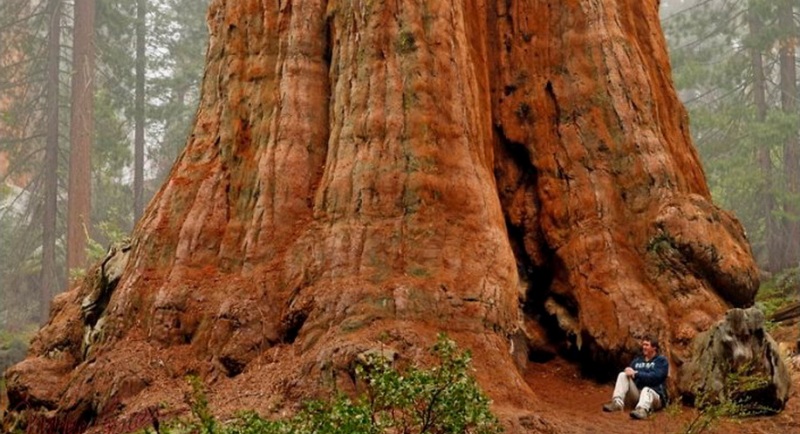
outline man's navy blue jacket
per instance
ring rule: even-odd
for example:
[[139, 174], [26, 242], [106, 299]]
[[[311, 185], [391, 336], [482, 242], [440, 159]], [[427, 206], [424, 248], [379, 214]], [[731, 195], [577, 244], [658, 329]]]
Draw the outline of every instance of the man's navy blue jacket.
[[669, 368], [669, 364], [665, 356], [658, 354], [649, 361], [645, 361], [644, 356], [638, 356], [631, 362], [630, 367], [637, 372], [633, 379], [635, 384], [640, 391], [645, 387], [649, 387], [658, 393], [664, 406], [668, 404], [668, 399], [665, 384], [668, 374]]

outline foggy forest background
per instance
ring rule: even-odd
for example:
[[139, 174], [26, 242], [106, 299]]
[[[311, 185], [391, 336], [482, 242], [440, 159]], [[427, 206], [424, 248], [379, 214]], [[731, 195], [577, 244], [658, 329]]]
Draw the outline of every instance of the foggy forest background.
[[[167, 176], [189, 133], [198, 102], [207, 38], [205, 15], [209, 0], [0, 0], [0, 369], [21, 358], [31, 335], [47, 317], [50, 299], [84, 274], [86, 267], [103, 257], [107, 246], [128, 236], [145, 206]], [[715, 203], [734, 212], [744, 225], [765, 281], [778, 279], [796, 286], [800, 267], [800, 109], [798, 105], [798, 10], [790, 0], [661, 0], [662, 26], [668, 41], [676, 89], [689, 112], [692, 136], [700, 154]]]

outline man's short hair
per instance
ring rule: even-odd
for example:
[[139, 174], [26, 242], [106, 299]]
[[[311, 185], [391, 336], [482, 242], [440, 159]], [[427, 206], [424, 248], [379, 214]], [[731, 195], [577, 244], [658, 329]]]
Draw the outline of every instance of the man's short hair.
[[657, 351], [660, 349], [660, 345], [657, 338], [650, 336], [645, 335], [642, 339], [642, 341], [646, 341], [650, 343], [650, 345], [656, 349]]

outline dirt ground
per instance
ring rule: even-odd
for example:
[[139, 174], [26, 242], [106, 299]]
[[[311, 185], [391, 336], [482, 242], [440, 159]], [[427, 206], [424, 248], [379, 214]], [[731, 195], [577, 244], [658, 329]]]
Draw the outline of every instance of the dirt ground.
[[[668, 434], [690, 433], [686, 428], [698, 415], [697, 410], [675, 403], [664, 410], [656, 413], [647, 420], [642, 421], [630, 419], [628, 412], [604, 413], [601, 409], [602, 404], [608, 400], [612, 390], [612, 384], [600, 384], [582, 377], [577, 366], [562, 359], [557, 358], [546, 363], [529, 363], [524, 378], [542, 402], [542, 407], [536, 410], [536, 418], [545, 422], [546, 429], [533, 431], [563, 434]], [[737, 434], [782, 434], [800, 433], [800, 362], [800, 356], [795, 356], [794, 362], [788, 358], [792, 379], [792, 391], [785, 410], [776, 416], [716, 420], [704, 433]], [[796, 323], [773, 329], [772, 334], [778, 342], [795, 343], [800, 339], [800, 324]], [[113, 423], [105, 427], [94, 427], [93, 432], [113, 433], [128, 432], [147, 424], [144, 420], [131, 420], [121, 425]], [[0, 411], [5, 408], [5, 392], [0, 399]]]
[[[527, 382], [545, 403], [545, 410], [540, 416], [563, 429], [565, 433], [584, 434], [669, 434], [688, 433], [687, 429], [692, 420], [698, 416], [697, 410], [676, 403], [643, 421], [630, 419], [628, 412], [606, 413], [601, 411], [602, 404], [608, 401], [613, 389], [612, 384], [600, 384], [582, 378], [577, 367], [561, 359], [557, 359], [544, 364], [529, 364], [525, 377]], [[718, 420], [704, 432], [726, 434], [781, 434], [800, 433], [800, 367], [790, 363], [792, 382], [791, 394], [784, 412], [774, 416]], [[775, 329], [772, 333], [778, 342], [796, 342], [800, 335], [800, 324], [795, 323]]]
[[[669, 434], [685, 433], [691, 421], [698, 415], [696, 409], [675, 404], [643, 421], [634, 420], [629, 417], [628, 411], [617, 413], [604, 413], [601, 409], [602, 404], [608, 401], [612, 390], [612, 384], [600, 384], [581, 378], [577, 368], [561, 359], [534, 367], [539, 372], [526, 374], [526, 379], [546, 404], [546, 410], [540, 414], [544, 419], [560, 426], [565, 433], [586, 434], [636, 433]], [[792, 370], [794, 388], [785, 410], [777, 416], [720, 420], [705, 432], [711, 433], [752, 434], [763, 434], [800, 433], [800, 396], [796, 387], [800, 382], [800, 372]]]

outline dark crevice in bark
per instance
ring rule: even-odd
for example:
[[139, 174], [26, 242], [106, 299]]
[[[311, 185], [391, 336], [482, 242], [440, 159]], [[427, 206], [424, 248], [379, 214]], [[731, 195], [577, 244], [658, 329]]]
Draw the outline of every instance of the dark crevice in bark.
[[325, 17], [325, 25], [323, 31], [325, 39], [325, 48], [323, 54], [323, 60], [328, 67], [329, 72], [333, 57], [333, 44], [335, 29], [334, 20], [335, 14], [330, 14]]
[[232, 357], [221, 357], [220, 362], [225, 369], [226, 376], [230, 378], [236, 377], [243, 371], [247, 364], [242, 361]]
[[[312, 178], [309, 183], [309, 193], [307, 197], [308, 208], [313, 214], [318, 211], [315, 206], [316, 197], [319, 197], [325, 170], [325, 163], [328, 154], [331, 137], [331, 123], [334, 119], [335, 103], [336, 96], [334, 92], [338, 72], [334, 70], [334, 58], [336, 35], [335, 13], [327, 13], [322, 17], [325, 21], [322, 31], [324, 42], [322, 57], [327, 73], [325, 77], [327, 88], [327, 110], [325, 114], [324, 124], [326, 127], [322, 138], [319, 143], [319, 148], [312, 151], [320, 154], [315, 158], [310, 158], [314, 165], [310, 171]], [[328, 210], [328, 189], [323, 189], [321, 193], [323, 210]], [[341, 65], [336, 64], [337, 70]]]
[[624, 359], [624, 355], [622, 351], [610, 351], [597, 344], [591, 336], [584, 332], [582, 338], [583, 344], [579, 350], [575, 349], [582, 375], [588, 378], [603, 382], [608, 382], [614, 379], [619, 371], [619, 360]]
[[[576, 347], [576, 337], [563, 330], [557, 317], [549, 312], [545, 306], [546, 301], [551, 298], [569, 311], [571, 315], [576, 316], [576, 303], [552, 292], [551, 288], [554, 280], [557, 260], [554, 253], [545, 242], [535, 214], [542, 208], [538, 196], [530, 194], [525, 198], [534, 202], [525, 204], [535, 215], [525, 215], [521, 221], [515, 223], [508, 208], [521, 205], [513, 201], [520, 190], [529, 189], [534, 192], [537, 181], [537, 171], [532, 163], [529, 149], [523, 144], [512, 141], [506, 137], [500, 126], [495, 130], [498, 138], [498, 160], [495, 167], [495, 176], [502, 205], [510, 244], [515, 257], [520, 280], [520, 284], [524, 286], [524, 296], [521, 307], [524, 315], [538, 323], [545, 329], [548, 342], [555, 345], [565, 357], [575, 360], [579, 357]], [[529, 361], [544, 362], [553, 357], [552, 353], [531, 347], [528, 352]], [[530, 245], [526, 246], [525, 239], [532, 236], [537, 239], [537, 251], [529, 251]]]
[[550, 287], [553, 281], [554, 274], [550, 266], [536, 266], [532, 264], [528, 255], [525, 251], [521, 240], [524, 235], [524, 231], [520, 228], [513, 226], [509, 226], [509, 239], [516, 257], [519, 274], [526, 286], [525, 297], [522, 308], [524, 313], [534, 319], [544, 313], [543, 305], [550, 292]]
[[109, 261], [113, 256], [108, 255], [101, 265], [100, 270], [99, 295], [90, 308], [85, 310], [86, 313], [85, 324], [90, 327], [94, 327], [105, 312], [114, 290], [119, 282], [119, 276], [111, 281], [108, 281], [108, 275], [106, 267]]
[[79, 428], [74, 432], [81, 432], [85, 429], [93, 425], [94, 421], [97, 419], [98, 415], [97, 411], [89, 405], [81, 412], [75, 425]]
[[298, 336], [301, 329], [309, 315], [309, 312], [305, 310], [300, 310], [289, 313], [282, 323], [281, 342], [292, 344]]
[[562, 116], [560, 106], [556, 97], [552, 82], [548, 81], [545, 87], [545, 90], [554, 110], [554, 120], [553, 124], [556, 132], [558, 132], [557, 126]]
[[538, 348], [529, 348], [528, 351], [527, 360], [532, 363], [543, 364], [547, 363], [551, 361], [556, 357], [556, 353], [548, 349]]
[[[574, 362], [582, 362], [581, 351], [586, 336], [579, 336], [570, 328], [571, 324], [564, 323], [564, 318], [559, 319], [559, 314], [546, 308], [548, 300], [552, 300], [561, 309], [567, 314], [567, 318], [573, 319], [578, 317], [578, 303], [571, 295], [555, 293], [548, 290], [545, 294], [541, 294], [544, 300], [538, 307], [538, 322], [544, 327], [548, 334], [548, 339], [557, 346], [557, 350], [562, 357]], [[563, 264], [557, 259], [555, 259], [551, 268], [553, 275], [559, 274], [558, 270], [563, 269]]]

